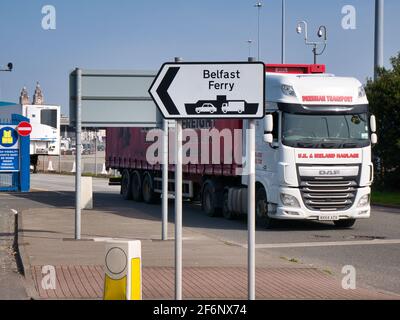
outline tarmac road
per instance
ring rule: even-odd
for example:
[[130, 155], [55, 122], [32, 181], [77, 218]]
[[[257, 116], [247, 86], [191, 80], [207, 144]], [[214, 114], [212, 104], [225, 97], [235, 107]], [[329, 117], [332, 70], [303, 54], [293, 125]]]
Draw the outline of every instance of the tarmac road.
[[[332, 223], [308, 222], [295, 222], [285, 223], [277, 229], [271, 230], [257, 229], [256, 234], [257, 252], [267, 250], [278, 259], [287, 259], [300, 264], [316, 266], [339, 276], [344, 265], [351, 265], [355, 267], [357, 274], [357, 284], [400, 294], [400, 210], [380, 207], [374, 207], [371, 218], [367, 220], [359, 220], [352, 229], [343, 230], [335, 229]], [[232, 244], [246, 246], [247, 239], [246, 218], [230, 221], [220, 218], [210, 218], [202, 213], [198, 204], [187, 202], [184, 206], [183, 226]], [[159, 216], [161, 212], [161, 206], [124, 201], [119, 195], [119, 187], [113, 186], [108, 186], [108, 179], [93, 179], [93, 185], [95, 206], [100, 206], [104, 203], [110, 205], [110, 201], [118, 207], [137, 207], [152, 216]], [[32, 189], [39, 191], [52, 191], [63, 202], [73, 205], [74, 176], [45, 175], [38, 174], [31, 176]], [[7, 206], [18, 209], [47, 206], [27, 196], [23, 200], [10, 197], [1, 198], [7, 202]], [[173, 200], [170, 204], [170, 221], [173, 221]]]

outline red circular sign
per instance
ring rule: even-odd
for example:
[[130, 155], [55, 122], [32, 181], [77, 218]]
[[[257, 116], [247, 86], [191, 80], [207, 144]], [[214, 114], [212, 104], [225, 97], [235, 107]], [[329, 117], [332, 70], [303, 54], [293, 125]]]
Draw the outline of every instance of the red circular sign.
[[32, 131], [32, 127], [30, 123], [24, 121], [19, 124], [16, 129], [19, 135], [22, 136], [28, 136], [30, 135]]

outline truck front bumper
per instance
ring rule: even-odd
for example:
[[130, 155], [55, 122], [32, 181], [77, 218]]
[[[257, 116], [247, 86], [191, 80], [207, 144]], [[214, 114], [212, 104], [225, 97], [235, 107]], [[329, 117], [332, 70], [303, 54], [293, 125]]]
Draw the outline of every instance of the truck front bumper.
[[296, 198], [300, 206], [286, 206], [282, 204], [280, 197], [279, 198], [279, 202], [275, 214], [270, 214], [269, 216], [276, 219], [295, 220], [324, 220], [320, 218], [329, 215], [337, 215], [339, 219], [365, 219], [370, 217], [370, 204], [360, 207], [359, 202], [362, 197], [366, 195], [370, 195], [370, 187], [358, 188], [355, 200], [351, 208], [341, 211], [340, 210], [334, 211], [313, 211], [306, 207], [304, 203], [299, 189], [295, 188], [280, 188], [280, 193], [290, 195]]

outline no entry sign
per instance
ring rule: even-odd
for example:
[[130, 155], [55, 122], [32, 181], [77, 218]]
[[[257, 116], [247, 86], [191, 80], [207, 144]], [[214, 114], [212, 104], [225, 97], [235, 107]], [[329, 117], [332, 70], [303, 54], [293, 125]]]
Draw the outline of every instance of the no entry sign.
[[30, 123], [24, 121], [19, 124], [16, 129], [19, 135], [22, 136], [28, 136], [30, 135], [32, 131], [32, 127]]

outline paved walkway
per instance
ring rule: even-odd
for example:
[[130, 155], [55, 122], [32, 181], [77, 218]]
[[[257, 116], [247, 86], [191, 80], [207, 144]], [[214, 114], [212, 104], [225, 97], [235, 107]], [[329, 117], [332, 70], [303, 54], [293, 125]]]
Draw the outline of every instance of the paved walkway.
[[[391, 297], [364, 289], [350, 290], [343, 290], [339, 284], [334, 278], [323, 272], [312, 268], [257, 268], [256, 273], [256, 299], [360, 299], [383, 299]], [[183, 298], [188, 299], [247, 299], [247, 269], [242, 267], [188, 267], [183, 269]], [[41, 285], [43, 279], [42, 266], [33, 266], [31, 270], [38, 295], [40, 299], [101, 299], [103, 292], [104, 273], [103, 266], [59, 266], [55, 267], [57, 283], [54, 290], [44, 290]], [[174, 269], [169, 267], [144, 267], [143, 272], [143, 299], [174, 299]]]
[[27, 299], [28, 297], [26, 293], [22, 276], [19, 274], [15, 258], [15, 253], [13, 249], [14, 235], [14, 228], [15, 224], [14, 213], [7, 209], [0, 209], [0, 300], [19, 299]]
[[[143, 299], [174, 299], [174, 240], [160, 241], [160, 220], [146, 213], [149, 208], [146, 204], [137, 204], [135, 208], [99, 206], [96, 210], [82, 211], [82, 241], [74, 241], [74, 209], [52, 207], [23, 210], [19, 224], [20, 233], [19, 244], [27, 281], [31, 284], [27, 290], [34, 299], [98, 299], [102, 297], [103, 283], [104, 241], [110, 238], [142, 240], [143, 286]], [[247, 252], [246, 248], [222, 241], [187, 227], [183, 231], [183, 298], [218, 299], [247, 299]], [[258, 299], [368, 299], [391, 298], [396, 299], [400, 297], [362, 288], [355, 290], [345, 290], [341, 288], [342, 274], [335, 275], [298, 263], [277, 258], [265, 250], [257, 251], [256, 295]], [[50, 265], [55, 267], [57, 281], [56, 290], [42, 290], [42, 266]], [[50, 195], [43, 193], [34, 195], [43, 201], [43, 197], [51, 203]], [[173, 238], [174, 225], [169, 223], [169, 238]]]

